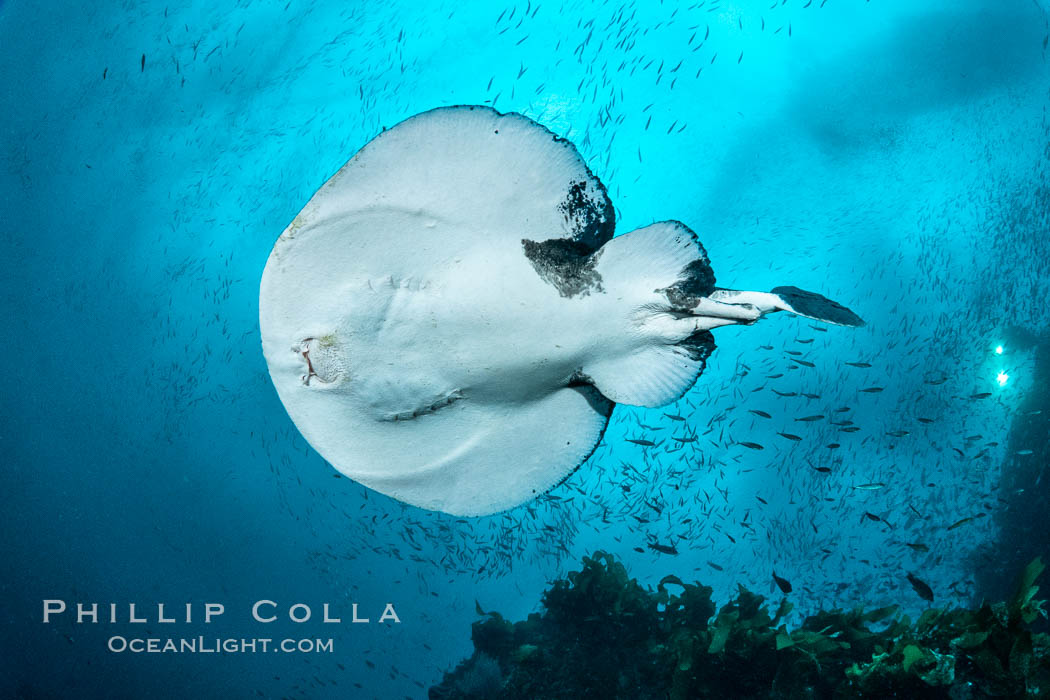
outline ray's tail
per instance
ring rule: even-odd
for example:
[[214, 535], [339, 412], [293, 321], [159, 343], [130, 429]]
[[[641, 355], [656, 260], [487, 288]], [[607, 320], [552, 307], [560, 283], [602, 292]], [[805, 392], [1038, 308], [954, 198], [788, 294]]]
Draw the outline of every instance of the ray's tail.
[[691, 229], [676, 221], [665, 220], [612, 239], [597, 252], [597, 270], [609, 294], [619, 302], [625, 343], [634, 343], [625, 352], [613, 353], [582, 368], [602, 394], [615, 402], [650, 407], [662, 406], [677, 399], [694, 384], [715, 346], [711, 330], [726, 325], [751, 325], [768, 313], [782, 311], [840, 326], [863, 326], [863, 320], [851, 310], [819, 294], [788, 286], [778, 287], [769, 292], [736, 291], [717, 287], [706, 252]]

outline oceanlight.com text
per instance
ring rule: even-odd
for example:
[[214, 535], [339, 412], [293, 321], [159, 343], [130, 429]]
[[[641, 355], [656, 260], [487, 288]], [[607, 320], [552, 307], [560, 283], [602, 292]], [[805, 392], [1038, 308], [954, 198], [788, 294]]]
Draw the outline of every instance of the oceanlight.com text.
[[202, 636], [186, 638], [129, 638], [116, 635], [109, 638], [107, 645], [108, 650], [115, 653], [220, 653], [234, 654], [245, 653], [330, 653], [334, 652], [333, 639], [308, 638], [275, 640], [271, 638], [219, 638]]

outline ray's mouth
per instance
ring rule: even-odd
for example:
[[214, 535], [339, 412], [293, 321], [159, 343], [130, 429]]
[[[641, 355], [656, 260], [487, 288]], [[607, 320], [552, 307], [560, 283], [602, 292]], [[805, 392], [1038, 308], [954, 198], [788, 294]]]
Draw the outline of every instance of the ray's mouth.
[[304, 385], [311, 386], [311, 379], [321, 384], [329, 384], [340, 378], [343, 369], [334, 337], [330, 335], [318, 338], [314, 337], [305, 338], [292, 347], [292, 351], [299, 355], [305, 363], [307, 372], [300, 377]]

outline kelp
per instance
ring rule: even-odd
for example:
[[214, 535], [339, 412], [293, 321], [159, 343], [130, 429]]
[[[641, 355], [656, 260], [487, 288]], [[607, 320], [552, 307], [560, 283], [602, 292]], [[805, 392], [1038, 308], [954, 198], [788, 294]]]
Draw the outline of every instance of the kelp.
[[1032, 623], [1048, 615], [1035, 583], [1045, 567], [1039, 558], [1024, 568], [1012, 599], [975, 608], [929, 608], [914, 623], [895, 606], [815, 612], [792, 630], [785, 621], [793, 606], [785, 596], [772, 612], [767, 599], [739, 586], [734, 598], [718, 609], [712, 600], [712, 588], [667, 575], [654, 590], [642, 587], [612, 555], [601, 551], [584, 558], [581, 569], [554, 583], [542, 596], [543, 611], [514, 624], [494, 612], [477, 611], [484, 617], [472, 626], [473, 656], [445, 675], [441, 684], [430, 689], [431, 699], [633, 698], [871, 698], [1050, 697], [1050, 635], [1031, 632]]

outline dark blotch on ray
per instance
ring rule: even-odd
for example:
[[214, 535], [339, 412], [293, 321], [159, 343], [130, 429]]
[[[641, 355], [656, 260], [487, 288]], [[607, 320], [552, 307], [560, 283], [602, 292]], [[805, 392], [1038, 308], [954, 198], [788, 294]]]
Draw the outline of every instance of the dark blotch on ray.
[[715, 290], [715, 276], [705, 254], [702, 250], [703, 256], [688, 263], [680, 272], [679, 279], [672, 286], [657, 291], [663, 292], [673, 308], [683, 311], [689, 311], [698, 305], [702, 299], [710, 295]]
[[588, 192], [588, 183], [584, 179], [572, 183], [564, 200], [558, 205], [558, 209], [569, 223], [575, 241], [587, 247], [589, 252], [595, 251], [612, 238], [615, 225], [615, 218], [613, 206], [600, 182], [597, 185], [597, 191], [592, 193]]
[[543, 280], [556, 288], [562, 297], [587, 296], [591, 291], [600, 292], [604, 291], [600, 274], [595, 269], [600, 253], [592, 253], [588, 246], [580, 242], [566, 239], [551, 239], [541, 242], [523, 239], [522, 243], [525, 255]]

